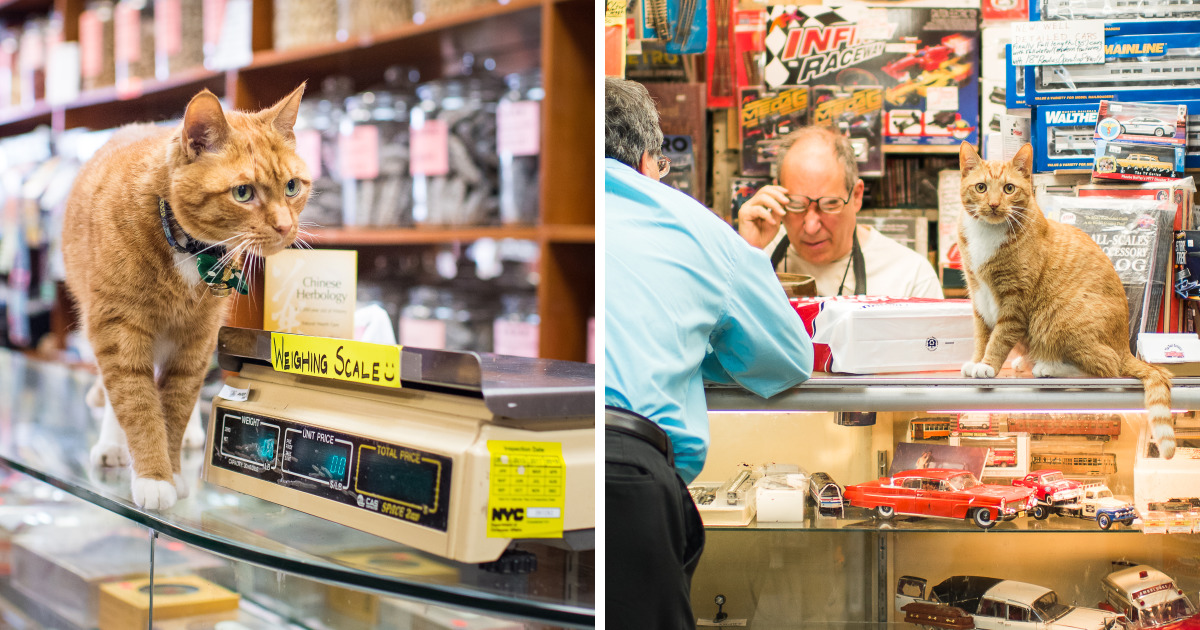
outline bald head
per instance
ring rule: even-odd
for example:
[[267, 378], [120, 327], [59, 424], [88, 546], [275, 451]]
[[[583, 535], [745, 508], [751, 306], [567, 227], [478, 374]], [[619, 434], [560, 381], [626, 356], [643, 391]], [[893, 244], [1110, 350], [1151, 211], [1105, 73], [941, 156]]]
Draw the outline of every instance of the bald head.
[[[784, 186], [788, 185], [784, 180], [792, 175], [799, 175], [805, 171], [795, 172], [801, 162], [825, 163], [827, 167], [839, 170], [847, 192], [852, 192], [858, 179], [857, 162], [849, 139], [828, 126], [805, 126], [785, 137], [784, 148], [777, 159], [775, 167], [777, 181]], [[805, 156], [812, 160], [804, 160]]]

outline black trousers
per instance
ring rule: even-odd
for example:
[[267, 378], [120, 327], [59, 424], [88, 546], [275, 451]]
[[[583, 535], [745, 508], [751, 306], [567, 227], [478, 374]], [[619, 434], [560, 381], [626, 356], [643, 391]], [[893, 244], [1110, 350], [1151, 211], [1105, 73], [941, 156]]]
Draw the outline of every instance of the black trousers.
[[611, 630], [673, 630], [696, 628], [690, 601], [691, 580], [703, 550], [705, 534], [698, 512], [682, 480], [663, 454], [643, 439], [609, 429], [605, 434], [606, 540], [605, 627]]

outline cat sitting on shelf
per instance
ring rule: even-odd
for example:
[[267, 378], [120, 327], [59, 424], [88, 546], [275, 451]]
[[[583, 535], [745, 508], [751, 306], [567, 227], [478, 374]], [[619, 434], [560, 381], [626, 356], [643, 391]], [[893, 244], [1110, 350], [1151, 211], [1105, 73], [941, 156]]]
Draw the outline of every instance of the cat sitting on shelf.
[[137, 506], [165, 511], [189, 493], [180, 468], [180, 451], [216, 342], [216, 335], [231, 305], [230, 294], [248, 292], [243, 270], [249, 256], [261, 258], [288, 248], [298, 236], [298, 217], [309, 196], [311, 180], [307, 166], [297, 154], [293, 129], [304, 88], [303, 84], [272, 107], [256, 113], [224, 111], [217, 97], [205, 89], [190, 100], [181, 123], [173, 129], [144, 124], [122, 127], [81, 169], [68, 199], [63, 229], [63, 248], [68, 287], [77, 302], [82, 327], [94, 351], [103, 382], [104, 410], [100, 438], [90, 454], [96, 466], [133, 466], [132, 497]]
[[982, 160], [971, 145], [964, 142], [960, 147], [961, 192], [964, 210], [960, 217], [958, 238], [975, 320], [975, 348], [972, 360], [961, 367], [964, 377], [994, 378], [1013, 347], [1023, 347], [1023, 357], [1014, 364], [1015, 369], [1026, 363], [1035, 377], [1133, 377], [1142, 381], [1152, 437], [1164, 459], [1174, 456], [1175, 442], [1171, 411], [1171, 379], [1169, 371], [1137, 359], [1129, 350], [1127, 299], [1120, 279], [1103, 250], [1081, 229], [1046, 219], [1036, 201], [1031, 180], [1032, 148], [1026, 143], [1009, 162]]

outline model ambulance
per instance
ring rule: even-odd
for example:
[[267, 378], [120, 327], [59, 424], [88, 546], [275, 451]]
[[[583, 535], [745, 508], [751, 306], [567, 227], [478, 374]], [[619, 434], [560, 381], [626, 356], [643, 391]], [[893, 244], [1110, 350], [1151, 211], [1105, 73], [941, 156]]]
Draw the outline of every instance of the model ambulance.
[[1191, 602], [1166, 574], [1146, 565], [1137, 565], [1110, 573], [1101, 582], [1105, 600], [1101, 605], [1125, 616], [1131, 628], [1143, 629], [1184, 630], [1200, 630], [1200, 618]]

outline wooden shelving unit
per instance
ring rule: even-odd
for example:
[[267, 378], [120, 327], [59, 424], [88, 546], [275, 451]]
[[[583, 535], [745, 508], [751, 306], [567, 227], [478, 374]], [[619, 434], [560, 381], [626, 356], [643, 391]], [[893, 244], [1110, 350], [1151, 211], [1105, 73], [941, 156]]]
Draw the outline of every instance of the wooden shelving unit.
[[[305, 81], [314, 93], [324, 78], [336, 74], [351, 76], [360, 90], [380, 83], [386, 67], [400, 63], [418, 68], [424, 81], [456, 74], [464, 52], [494, 60], [497, 75], [541, 67], [546, 95], [542, 105], [541, 198], [540, 223], [534, 226], [427, 229], [355, 228], [317, 230], [311, 244], [318, 247], [415, 247], [488, 238], [516, 238], [537, 241], [541, 251], [542, 278], [538, 291], [541, 314], [541, 355], [547, 358], [584, 360], [586, 351], [588, 318], [595, 313], [594, 103], [594, 4], [580, 0], [509, 0], [348, 41], [282, 51], [272, 49], [272, 0], [254, 0], [253, 59], [247, 66], [231, 71], [190, 70], [163, 81], [146, 81], [134, 94], [120, 94], [113, 88], [88, 91], [66, 106], [37, 105], [31, 110], [0, 110], [0, 137], [24, 133], [47, 123], [55, 131], [81, 127], [101, 129], [134, 122], [178, 118], [192, 95], [205, 88], [228, 100], [237, 109], [254, 110], [271, 104]], [[67, 39], [77, 38], [77, 19], [85, 0], [0, 0], [0, 19], [53, 10], [63, 13]], [[237, 302], [231, 325], [262, 327], [262, 294]], [[70, 319], [56, 316], [60, 323]]]

